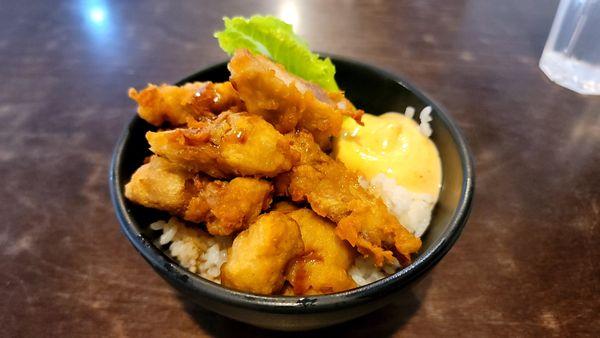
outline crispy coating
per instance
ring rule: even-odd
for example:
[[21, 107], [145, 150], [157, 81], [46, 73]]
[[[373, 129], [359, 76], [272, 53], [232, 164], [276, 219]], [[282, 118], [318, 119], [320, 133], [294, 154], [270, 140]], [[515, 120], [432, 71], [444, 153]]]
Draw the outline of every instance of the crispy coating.
[[[347, 273], [354, 260], [354, 254], [351, 247], [337, 236], [335, 232], [335, 224], [326, 219], [319, 216], [310, 209], [303, 208], [288, 212], [288, 215], [296, 221], [300, 227], [302, 237], [305, 247], [304, 254], [300, 257], [293, 261], [286, 275], [286, 279], [292, 286], [294, 295], [323, 294], [343, 291], [356, 287], [355, 283]], [[288, 206], [281, 206], [280, 209], [291, 210]]]
[[129, 88], [129, 97], [138, 103], [138, 116], [155, 126], [160, 126], [166, 122], [173, 126], [182, 126], [187, 124], [191, 121], [214, 117], [221, 112], [228, 110], [242, 111], [244, 106], [237, 93], [230, 82], [219, 83], [205, 82], [186, 83], [181, 86], [175, 86], [163, 84], [159, 86], [151, 84], [139, 92], [133, 88]]
[[183, 217], [188, 220], [199, 222], [204, 221], [210, 234], [224, 236], [246, 229], [248, 225], [255, 221], [262, 210], [266, 210], [270, 206], [272, 191], [272, 185], [267, 181], [251, 178], [237, 177], [229, 182], [217, 181], [208, 182], [204, 181], [195, 181], [198, 194], [191, 198]]
[[279, 211], [287, 214], [293, 211], [300, 209], [300, 207], [289, 201], [285, 200], [283, 201], [277, 202], [272, 209], [272, 210], [277, 211]]
[[153, 155], [148, 162], [140, 167], [133, 175], [130, 182], [125, 186], [125, 196], [130, 200], [147, 207], [163, 210], [192, 222], [205, 222], [209, 233], [216, 235], [228, 235], [244, 229], [257, 218], [260, 212], [268, 208], [271, 201], [272, 186], [269, 182], [259, 179], [238, 177], [229, 182], [215, 181], [207, 177], [195, 175], [163, 158]]
[[277, 211], [273, 211], [259, 217], [248, 229], [242, 232], [237, 236], [228, 252], [228, 260], [221, 268], [221, 281], [223, 285], [237, 290], [266, 295], [277, 293], [282, 289], [285, 280], [284, 275], [286, 267], [291, 260], [303, 253], [304, 246], [298, 224], [291, 218], [283, 213]]
[[175, 163], [184, 167], [193, 172], [202, 172], [216, 178], [223, 178], [239, 176], [249, 176], [272, 177], [289, 170], [297, 156], [292, 152], [287, 139], [259, 116], [240, 113], [233, 113], [227, 112], [222, 114], [215, 120], [209, 121], [199, 128], [179, 129], [156, 132], [147, 132], [146, 137], [154, 153], [167, 158]]
[[156, 156], [152, 156], [149, 160], [135, 171], [131, 178], [130, 182], [125, 185], [125, 196], [132, 201], [147, 207], [166, 211], [175, 215], [181, 214], [184, 210], [190, 198], [191, 193], [188, 188], [189, 184], [194, 178], [193, 174], [163, 158]]
[[286, 133], [302, 127], [312, 133], [316, 141], [323, 147], [328, 146], [330, 137], [338, 135], [341, 129], [343, 115], [350, 115], [359, 121], [363, 111], [356, 110], [343, 96], [341, 92], [329, 94], [319, 87], [287, 72], [283, 67], [260, 55], [254, 55], [248, 51], [241, 49], [236, 52], [228, 66], [231, 73], [230, 80], [246, 105], [248, 112], [262, 116], [282, 133]]
[[410, 262], [412, 253], [418, 252], [422, 242], [402, 226], [398, 221], [388, 210], [380, 198], [373, 196], [359, 185], [357, 176], [346, 168], [342, 163], [333, 159], [324, 153], [314, 141], [311, 135], [305, 132], [298, 132], [286, 135], [291, 139], [292, 148], [300, 153], [300, 162], [288, 173], [280, 175], [276, 181], [276, 190], [280, 193], [290, 196], [293, 201], [300, 201], [307, 200], [315, 212], [337, 223], [336, 234], [342, 239], [346, 240], [362, 254], [372, 256], [378, 266], [382, 266], [385, 261], [396, 263], [396, 259], [391, 250], [395, 250], [404, 264]]

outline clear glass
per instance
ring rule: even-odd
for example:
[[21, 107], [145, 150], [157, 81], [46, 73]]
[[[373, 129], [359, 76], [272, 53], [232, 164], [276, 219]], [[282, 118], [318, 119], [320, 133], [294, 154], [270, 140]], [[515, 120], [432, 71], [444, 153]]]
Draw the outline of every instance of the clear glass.
[[547, 41], [539, 65], [542, 71], [555, 83], [579, 93], [593, 95], [600, 95], [600, 0], [561, 0]]

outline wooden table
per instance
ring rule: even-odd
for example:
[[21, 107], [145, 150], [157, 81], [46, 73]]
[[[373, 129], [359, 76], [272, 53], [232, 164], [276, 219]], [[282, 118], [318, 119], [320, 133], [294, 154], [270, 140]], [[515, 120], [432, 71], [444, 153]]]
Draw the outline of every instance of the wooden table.
[[109, 200], [107, 179], [110, 154], [119, 134], [134, 113], [134, 105], [126, 96], [127, 88], [153, 82], [173, 82], [201, 68], [226, 58], [212, 36], [224, 15], [272, 13], [290, 20], [313, 48], [367, 62], [405, 76], [447, 108], [467, 136], [476, 159], [477, 189], [473, 213], [460, 240], [420, 287], [414, 298], [400, 300], [394, 305], [344, 325], [312, 333], [345, 336], [586, 336], [600, 333], [600, 97], [583, 97], [551, 83], [536, 66], [557, 5], [556, 1], [531, 0], [485, 1], [226, 1], [89, 1], [4, 1], [0, 10], [0, 188], [2, 224], [0, 230], [0, 327], [3, 336], [176, 336], [261, 337], [277, 335], [217, 316], [183, 300], [153, 272], [122, 235]]

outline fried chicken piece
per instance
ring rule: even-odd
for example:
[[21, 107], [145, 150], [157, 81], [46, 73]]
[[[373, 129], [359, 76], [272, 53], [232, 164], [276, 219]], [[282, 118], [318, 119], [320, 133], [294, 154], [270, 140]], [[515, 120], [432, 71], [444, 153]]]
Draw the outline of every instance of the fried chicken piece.
[[395, 250], [404, 264], [410, 263], [411, 254], [417, 252], [421, 245], [421, 241], [402, 226], [398, 221], [388, 210], [381, 199], [372, 195], [359, 185], [357, 175], [350, 171], [340, 162], [333, 159], [324, 153], [314, 141], [311, 135], [305, 132], [287, 134], [291, 141], [292, 148], [300, 153], [300, 161], [290, 172], [280, 175], [276, 181], [276, 189], [279, 193], [291, 196], [292, 201], [300, 201], [307, 200], [316, 213], [337, 223], [336, 233], [339, 238], [347, 241], [361, 253], [366, 256], [372, 256], [378, 266], [382, 266], [385, 261], [395, 263], [396, 259], [391, 250]]
[[[206, 223], [206, 227], [209, 233], [213, 235], [225, 236], [246, 229], [258, 216], [262, 210], [268, 209], [271, 202], [271, 195], [273, 191], [272, 185], [267, 181], [245, 177], [237, 177], [228, 182], [216, 181], [205, 184], [204, 189], [199, 188], [202, 193], [200, 196], [192, 198], [186, 210], [184, 218], [189, 219], [203, 219]], [[203, 212], [208, 209], [209, 211], [207, 215], [203, 217]]]
[[357, 110], [344, 98], [341, 92], [329, 94], [317, 85], [308, 82], [288, 72], [280, 65], [261, 55], [254, 55], [245, 49], [239, 49], [233, 56], [228, 66], [231, 73], [230, 80], [246, 105], [248, 112], [262, 116], [282, 133], [286, 133], [302, 127], [312, 133], [317, 143], [323, 147], [328, 146], [330, 137], [338, 135], [341, 129], [343, 115], [349, 115], [356, 118], [359, 123], [362, 111]]
[[237, 290], [259, 294], [268, 295], [276, 293], [282, 289], [285, 280], [284, 275], [287, 264], [303, 252], [304, 246], [298, 224], [291, 218], [283, 213], [277, 211], [273, 211], [259, 217], [248, 229], [240, 233], [235, 239], [232, 246], [228, 251], [228, 258], [221, 268], [221, 281], [223, 285]]
[[267, 209], [271, 203], [272, 186], [269, 182], [259, 179], [238, 177], [229, 182], [219, 181], [214, 181], [207, 177], [195, 175], [163, 158], [153, 155], [148, 162], [136, 170], [130, 181], [125, 187], [125, 195], [129, 200], [147, 207], [162, 210], [181, 217], [185, 220], [198, 223], [205, 222], [209, 233], [216, 235], [228, 235], [244, 229], [257, 218], [260, 212]]
[[296, 221], [300, 227], [302, 239], [305, 246], [304, 254], [300, 257], [293, 261], [286, 275], [286, 279], [292, 286], [293, 294], [297, 295], [316, 294], [323, 294], [344, 291], [357, 286], [347, 272], [354, 260], [354, 253], [348, 244], [336, 236], [335, 229], [335, 224], [326, 219], [319, 216], [311, 210], [305, 208], [292, 211], [289, 205], [279, 205], [275, 207], [281, 210], [291, 210], [286, 214]]
[[262, 210], [267, 210], [271, 202], [272, 186], [268, 181], [252, 178], [237, 177], [229, 182], [217, 181], [194, 181], [198, 196], [192, 197], [185, 211], [183, 218], [187, 220], [198, 222], [205, 221], [209, 234], [224, 236], [246, 229], [248, 225], [255, 221]]
[[300, 207], [295, 204], [290, 202], [286, 200], [287, 201], [281, 201], [275, 204], [275, 206], [271, 209], [274, 211], [279, 211], [287, 214], [293, 211], [300, 209]]
[[156, 156], [151, 156], [148, 161], [135, 171], [130, 180], [125, 186], [125, 194], [126, 198], [140, 205], [165, 211], [175, 215], [182, 214], [191, 197], [191, 193], [188, 187], [193, 180], [195, 175], [163, 158]]
[[159, 86], [151, 84], [139, 92], [135, 88], [130, 88], [128, 93], [129, 97], [138, 103], [138, 113], [140, 117], [155, 126], [159, 126], [166, 122], [174, 126], [183, 126], [194, 120], [205, 118], [214, 118], [218, 113], [228, 110], [242, 111], [244, 106], [237, 93], [230, 82], [219, 83], [205, 82], [195, 82], [177, 86], [163, 84]]
[[194, 172], [202, 172], [216, 178], [224, 178], [238, 176], [250, 176], [273, 177], [280, 173], [288, 171], [297, 157], [291, 150], [288, 140], [268, 123], [258, 116], [241, 113], [224, 112], [217, 119], [206, 122], [201, 128], [183, 129], [178, 129], [156, 132], [147, 132], [146, 137], [153, 152], [170, 160]]

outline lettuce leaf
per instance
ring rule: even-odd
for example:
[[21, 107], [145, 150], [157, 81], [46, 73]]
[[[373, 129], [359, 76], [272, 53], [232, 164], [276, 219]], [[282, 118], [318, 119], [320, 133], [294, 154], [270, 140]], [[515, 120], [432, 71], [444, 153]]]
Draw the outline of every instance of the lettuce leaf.
[[335, 67], [329, 58], [320, 59], [319, 55], [311, 52], [306, 42], [294, 33], [291, 25], [273, 16], [263, 16], [256, 15], [251, 18], [237, 17], [232, 18], [224, 17], [225, 29], [214, 34], [218, 41], [221, 48], [227, 53], [231, 55], [238, 49], [245, 48], [255, 53], [260, 53], [281, 64], [290, 72], [306, 80], [317, 84], [329, 91], [339, 90], [334, 78], [335, 72]]

